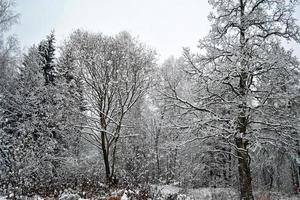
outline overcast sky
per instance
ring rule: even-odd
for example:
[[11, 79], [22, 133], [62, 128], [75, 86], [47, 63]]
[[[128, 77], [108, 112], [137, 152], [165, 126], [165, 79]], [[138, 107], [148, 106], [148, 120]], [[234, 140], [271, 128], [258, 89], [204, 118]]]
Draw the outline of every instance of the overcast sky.
[[[195, 48], [198, 40], [207, 34], [209, 30], [209, 24], [207, 17], [211, 9], [206, 0], [16, 0], [16, 11], [21, 14], [19, 23], [13, 27], [12, 32], [16, 33], [22, 47], [26, 48], [40, 41], [54, 28], [57, 38], [58, 44], [74, 30], [78, 28], [106, 34], [115, 34], [124, 30], [129, 31], [132, 35], [137, 36], [142, 41], [157, 50], [161, 61], [171, 55], [180, 56], [182, 51], [182, 47], [188, 47]], [[298, 7], [296, 15], [300, 20], [300, 10]], [[294, 45], [295, 48], [300, 50], [299, 45]]]

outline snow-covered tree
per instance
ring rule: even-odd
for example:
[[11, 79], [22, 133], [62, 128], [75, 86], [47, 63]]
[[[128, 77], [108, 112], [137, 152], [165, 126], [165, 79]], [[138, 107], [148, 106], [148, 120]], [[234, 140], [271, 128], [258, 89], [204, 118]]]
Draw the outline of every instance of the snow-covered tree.
[[133, 38], [129, 33], [123, 32], [113, 37], [108, 37], [101, 34], [93, 34], [80, 31], [76, 31], [72, 37], [77, 43], [77, 62], [82, 71], [82, 76], [85, 86], [85, 91], [84, 95], [87, 100], [88, 106], [88, 125], [85, 129], [88, 135], [86, 138], [101, 151], [104, 163], [106, 176], [106, 180], [110, 185], [115, 174], [116, 153], [118, 144], [121, 134], [121, 130], [123, 125], [123, 121], [126, 115], [135, 104], [145, 93], [147, 89], [149, 80], [147, 75], [154, 65], [154, 59], [153, 52], [148, 49]]
[[[3, 110], [2, 131], [1, 147], [6, 157], [5, 163], [7, 167], [5, 173], [6, 182], [12, 186], [11, 189], [22, 188], [18, 193], [39, 193], [46, 194], [62, 187], [66, 168], [65, 165], [70, 158], [78, 156], [79, 143], [81, 130], [80, 126], [83, 121], [81, 112], [83, 107], [82, 97], [74, 80], [66, 78], [65, 74], [59, 74], [53, 79], [47, 79], [51, 76], [45, 76], [45, 67], [47, 65], [45, 54], [41, 53], [41, 44], [38, 48], [34, 46], [28, 50], [23, 59], [23, 65], [19, 67], [19, 73], [13, 80], [13, 90], [4, 94], [1, 104], [1, 109]], [[60, 69], [67, 68], [69, 63], [62, 57], [59, 63]], [[55, 70], [54, 59], [50, 63], [53, 71]], [[52, 36], [41, 43], [48, 43], [48, 39], [53, 40], [54, 36]], [[44, 51], [50, 52], [45, 46]]]
[[18, 50], [18, 43], [15, 37], [11, 36], [7, 38], [5, 37], [5, 33], [10, 29], [12, 25], [16, 23], [18, 19], [18, 14], [14, 11], [15, 1], [13, 0], [1, 0], [0, 3], [0, 64], [0, 93], [4, 91], [1, 90], [10, 84], [8, 84], [10, 78], [14, 76], [15, 70], [16, 58], [17, 58], [16, 54]]
[[46, 85], [50, 83], [54, 84], [55, 68], [55, 47], [54, 45], [55, 41], [55, 37], [54, 32], [51, 32], [51, 34], [47, 36], [47, 39], [40, 42], [38, 49], [41, 56], [41, 61], [44, 75], [45, 83]]
[[187, 71], [194, 83], [191, 88], [195, 95], [188, 98], [178, 92], [176, 84], [170, 85], [168, 96], [173, 99], [177, 100], [175, 106], [179, 107], [190, 113], [195, 113], [197, 130], [202, 133], [197, 139], [207, 142], [217, 142], [223, 145], [225, 144], [235, 151], [222, 150], [221, 152], [231, 155], [238, 159], [237, 166], [239, 181], [240, 199], [253, 200], [251, 169], [251, 154], [255, 147], [268, 143], [278, 147], [289, 148], [292, 141], [299, 137], [292, 133], [299, 131], [299, 119], [290, 111], [289, 102], [300, 98], [296, 90], [290, 88], [298, 84], [298, 63], [291, 50], [285, 50], [281, 44], [282, 39], [293, 40], [299, 43], [300, 29], [296, 24], [293, 13], [298, 1], [272, 0], [212, 0], [208, 2], [215, 8], [209, 17], [213, 27], [207, 37], [200, 41], [199, 46], [201, 53], [196, 55], [191, 53], [186, 49], [184, 55], [188, 67]]
[[6, 39], [4, 34], [9, 30], [11, 26], [17, 22], [18, 16], [13, 9], [14, 7], [14, 1], [8, 0], [2, 0], [0, 3], [0, 180], [0, 184], [4, 182], [4, 178], [6, 172], [11, 163], [10, 161], [11, 159], [8, 155], [7, 151], [5, 150], [6, 144], [4, 140], [5, 136], [3, 124], [5, 120], [3, 115], [6, 110], [2, 109], [4, 96], [15, 86], [12, 85], [13, 81], [13, 77], [15, 76], [16, 68], [15, 66], [18, 60], [16, 55], [18, 51], [18, 45], [17, 40], [11, 36]]
[[[29, 181], [33, 177], [29, 175], [32, 171], [32, 167], [35, 168], [39, 158], [46, 154], [41, 154], [40, 150], [43, 149], [46, 151], [50, 148], [43, 146], [45, 139], [44, 127], [42, 126], [40, 117], [45, 113], [40, 110], [42, 100], [38, 98], [41, 91], [41, 86], [44, 82], [40, 67], [40, 56], [36, 48], [31, 48], [24, 59], [24, 68], [21, 68], [21, 76], [15, 79], [14, 89], [4, 95], [2, 103], [3, 115], [3, 144], [3, 148], [6, 153], [8, 160], [7, 174], [6, 175], [8, 184], [11, 184], [12, 188], [17, 188], [21, 184], [28, 185], [23, 180]], [[39, 145], [44, 147], [36, 149]], [[42, 134], [44, 137], [40, 137]]]

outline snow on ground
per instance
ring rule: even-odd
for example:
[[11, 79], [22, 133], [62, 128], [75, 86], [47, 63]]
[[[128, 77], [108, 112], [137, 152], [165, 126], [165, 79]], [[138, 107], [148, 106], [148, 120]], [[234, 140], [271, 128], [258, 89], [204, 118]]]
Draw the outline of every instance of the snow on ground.
[[[167, 197], [171, 195], [177, 194], [178, 199], [199, 200], [203, 199], [208, 200], [212, 200], [221, 199], [219, 200], [226, 199], [232, 199], [232, 200], [237, 198], [237, 195], [235, 191], [231, 189], [226, 188], [207, 188], [193, 189], [189, 189], [183, 190], [182, 188], [170, 185], [161, 185], [157, 186], [151, 186], [164, 197]], [[180, 197], [179, 199], [180, 193], [182, 197]], [[185, 197], [182, 196], [184, 195]]]
[[[189, 189], [183, 190], [182, 188], [170, 185], [152, 185], [153, 190], [156, 190], [156, 192], [161, 194], [161, 196], [165, 198], [170, 197], [170, 195], [178, 194], [177, 197], [178, 200], [238, 200], [238, 193], [235, 189], [227, 188], [209, 188]], [[282, 200], [300, 200], [300, 194], [297, 195], [299, 196], [291, 195], [285, 195], [277, 193], [271, 193], [271, 199]], [[257, 196], [261, 193], [256, 191], [255, 196]]]
[[[170, 185], [151, 185], [153, 192], [157, 194], [152, 200], [160, 200], [171, 199], [182, 200], [234, 200], [238, 199], [237, 191], [233, 189], [227, 188], [211, 188], [189, 189], [183, 189], [179, 187]], [[271, 193], [271, 199], [282, 200], [300, 200], [300, 193], [298, 196], [294, 195], [284, 195], [277, 193]], [[91, 200], [87, 199], [80, 198], [80, 196], [76, 194], [68, 193], [64, 193], [60, 196], [59, 200]], [[45, 199], [38, 196], [35, 196], [31, 198], [27, 197], [19, 198], [22, 200], [50, 200], [50, 198]], [[120, 200], [130, 200], [125, 192]], [[7, 198], [3, 196], [0, 196], [0, 200], [7, 200]], [[255, 192], [256, 198], [261, 192]]]
[[[89, 199], [84, 199], [79, 197], [78, 195], [74, 194], [64, 194], [58, 199], [61, 200], [91, 200]], [[45, 199], [39, 196], [36, 196], [32, 197], [21, 197], [20, 200], [51, 200], [51, 198], [47, 198]], [[0, 195], [0, 200], [8, 200], [7, 197], [1, 196]], [[126, 200], [128, 199], [123, 199]]]
[[80, 196], [77, 194], [63, 193], [59, 198], [59, 200], [76, 200], [80, 199]]
[[181, 191], [179, 190], [183, 190], [179, 187], [170, 185], [153, 185], [155, 186], [151, 186], [153, 187], [159, 191], [163, 194], [165, 195], [178, 193]]
[[[20, 200], [43, 200], [45, 199], [41, 197], [36, 195], [37, 196], [31, 197], [22, 197], [24, 196], [20, 197]], [[8, 200], [7, 197], [1, 196], [0, 195], [0, 200]]]

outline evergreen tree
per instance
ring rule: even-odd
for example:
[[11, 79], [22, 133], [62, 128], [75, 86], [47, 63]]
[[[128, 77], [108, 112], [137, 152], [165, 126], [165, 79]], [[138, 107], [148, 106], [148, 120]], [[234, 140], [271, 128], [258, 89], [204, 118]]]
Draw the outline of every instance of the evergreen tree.
[[[63, 76], [55, 78], [55, 86], [53, 81], [55, 65], [54, 56], [54, 50], [52, 42], [48, 42], [50, 47], [47, 51], [46, 47], [43, 52], [52, 52], [50, 58], [48, 55], [41, 53], [41, 47], [44, 42], [41, 42], [38, 48], [33, 46], [24, 57], [23, 64], [19, 69], [20, 73], [15, 79], [10, 92], [6, 93], [2, 100], [3, 118], [1, 121], [2, 130], [1, 151], [3, 157], [5, 156], [4, 162], [7, 166], [4, 173], [6, 182], [12, 186], [11, 191], [22, 186], [22, 190], [17, 193], [23, 193], [38, 192], [44, 194], [48, 192], [52, 192], [63, 184], [63, 175], [67, 169], [64, 165], [70, 156], [78, 155], [78, 148], [80, 136], [80, 128], [81, 119], [79, 114], [83, 107], [81, 101], [82, 97], [74, 81], [67, 79]], [[67, 65], [67, 62], [61, 62], [60, 65]], [[52, 36], [51, 36], [49, 41], [54, 41]], [[49, 65], [51, 70], [46, 70], [46, 77], [45, 74], [45, 69], [49, 69]]]
[[47, 39], [41, 42], [40, 43], [38, 47], [39, 52], [41, 56], [41, 59], [44, 77], [45, 81], [45, 85], [49, 84], [50, 83], [54, 84], [55, 72], [55, 47], [54, 45], [55, 41], [55, 37], [54, 32], [51, 32], [50, 35], [47, 36]]

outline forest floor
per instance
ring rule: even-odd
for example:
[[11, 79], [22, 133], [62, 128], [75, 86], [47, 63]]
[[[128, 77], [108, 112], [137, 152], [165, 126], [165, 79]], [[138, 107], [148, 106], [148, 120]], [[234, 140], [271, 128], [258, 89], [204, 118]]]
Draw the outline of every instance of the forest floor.
[[[157, 190], [158, 192], [156, 193], [161, 193], [164, 198], [166, 199], [171, 196], [175, 194], [177, 194], [177, 199], [180, 200], [238, 200], [238, 191], [234, 189], [226, 188], [212, 188], [190, 189], [182, 189], [182, 188], [170, 185], [163, 185], [161, 186], [154, 186], [153, 188]], [[270, 192], [270, 200], [300, 200], [300, 194], [296, 195], [286, 194], [282, 194], [274, 192]], [[254, 192], [255, 198], [256, 199], [267, 193], [263, 192]]]
[[[168, 185], [151, 185], [151, 198], [148, 200], [238, 200], [237, 191], [233, 189], [227, 188], [212, 188], [190, 189], [184, 189], [176, 186]], [[268, 200], [300, 200], [300, 194], [296, 195], [280, 194], [281, 193], [272, 192], [268, 194], [270, 194], [270, 198], [262, 198]], [[89, 198], [83, 199], [77, 194], [66, 192], [60, 195], [59, 200], [101, 200], [106, 198], [104, 197], [99, 197]], [[30, 197], [22, 197], [16, 198], [22, 200], [58, 200], [51, 198], [43, 198], [38, 196]], [[266, 193], [262, 192], [255, 192], [255, 199], [259, 199]], [[128, 197], [124, 194], [120, 200], [134, 200], [137, 198]], [[11, 199], [0, 195], [0, 200], [6, 200]]]

